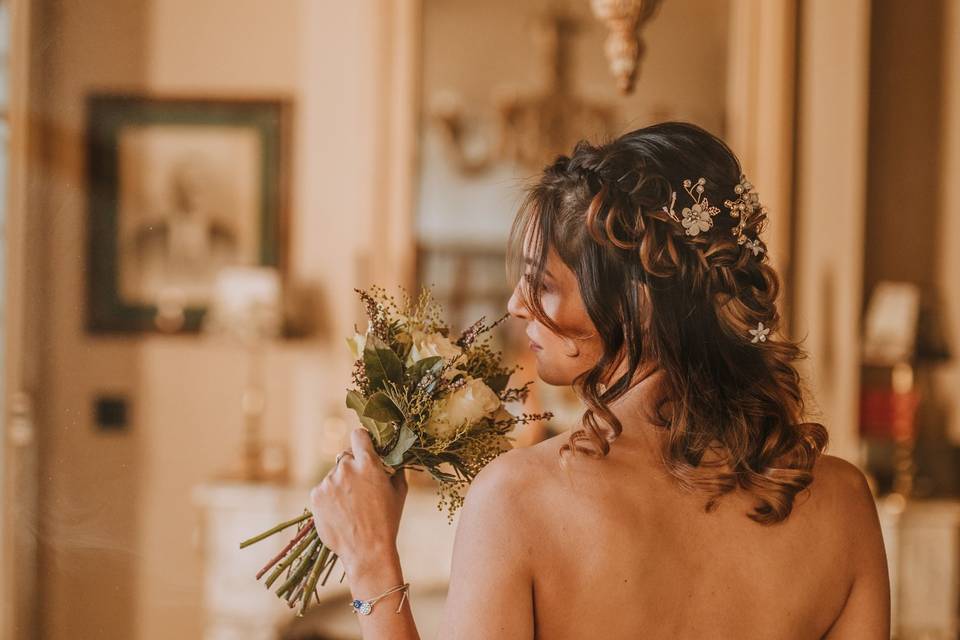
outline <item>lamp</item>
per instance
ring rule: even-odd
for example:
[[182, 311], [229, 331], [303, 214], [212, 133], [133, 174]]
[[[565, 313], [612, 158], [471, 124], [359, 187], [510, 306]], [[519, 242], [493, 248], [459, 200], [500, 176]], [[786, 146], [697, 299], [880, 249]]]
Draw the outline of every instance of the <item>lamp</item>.
[[265, 408], [264, 353], [266, 342], [277, 337], [281, 329], [281, 291], [280, 278], [276, 269], [265, 267], [231, 267], [220, 270], [215, 278], [211, 303], [205, 319], [205, 329], [208, 333], [225, 336], [240, 343], [247, 352], [248, 374], [241, 400], [244, 421], [242, 478], [247, 481], [256, 482], [274, 479], [277, 474], [268, 472], [264, 464], [264, 446], [262, 432], [263, 413]]
[[926, 307], [921, 304], [923, 293], [919, 285], [907, 282], [880, 281], [874, 288], [867, 308], [862, 348], [863, 382], [861, 391], [860, 428], [862, 435], [878, 440], [893, 441], [893, 492], [905, 500], [912, 495], [915, 475], [914, 454], [919, 428], [917, 414], [924, 397], [917, 380], [926, 368], [949, 359], [950, 351], [937, 321], [940, 316], [938, 305], [928, 303]]
[[479, 154], [474, 151], [466, 122], [457, 95], [441, 91], [432, 98], [431, 115], [443, 138], [444, 144], [456, 167], [465, 175], [475, 175], [487, 170], [497, 162], [507, 161], [529, 169], [538, 169], [553, 156], [573, 146], [588, 131], [608, 131], [613, 124], [613, 111], [609, 106], [577, 95], [571, 74], [573, 54], [571, 36], [576, 30], [575, 21], [554, 10], [538, 17], [532, 25], [537, 81], [532, 91], [501, 90], [496, 97], [497, 125], [496, 140], [482, 148]]

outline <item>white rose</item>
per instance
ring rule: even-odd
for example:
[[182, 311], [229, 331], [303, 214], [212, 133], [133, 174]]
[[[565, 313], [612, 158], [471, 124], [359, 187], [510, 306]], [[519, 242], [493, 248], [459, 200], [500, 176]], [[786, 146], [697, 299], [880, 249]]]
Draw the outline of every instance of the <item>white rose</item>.
[[411, 334], [412, 346], [406, 362], [408, 367], [418, 361], [430, 357], [439, 356], [449, 361], [459, 357], [462, 351], [447, 338], [437, 333], [427, 334], [421, 331], [413, 331]]
[[470, 379], [467, 383], [449, 395], [446, 400], [432, 412], [425, 427], [425, 431], [436, 437], [449, 437], [459, 428], [465, 425], [472, 425], [487, 417], [493, 416], [501, 406], [500, 398], [481, 379]]

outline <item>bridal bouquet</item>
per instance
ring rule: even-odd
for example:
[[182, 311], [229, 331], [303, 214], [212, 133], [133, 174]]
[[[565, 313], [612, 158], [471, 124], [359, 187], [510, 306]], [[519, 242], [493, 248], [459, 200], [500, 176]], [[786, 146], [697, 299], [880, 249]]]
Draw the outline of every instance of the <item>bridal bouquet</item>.
[[[488, 325], [483, 317], [452, 341], [440, 309], [426, 290], [415, 301], [404, 295], [399, 303], [380, 288], [358, 291], [370, 322], [367, 330], [347, 340], [355, 361], [351, 387], [346, 394], [346, 403], [369, 433], [388, 473], [409, 469], [428, 473], [439, 482], [439, 508], [446, 508], [450, 519], [462, 503], [466, 487], [484, 466], [512, 446], [508, 433], [518, 424], [547, 419], [551, 414], [510, 414], [503, 404], [527, 399], [530, 383], [517, 387], [508, 387], [513, 368], [504, 367], [501, 354], [492, 350], [490, 333], [506, 316]], [[325, 585], [337, 560], [337, 556], [319, 540], [308, 509], [302, 514], [240, 544], [241, 549], [294, 526], [297, 530], [287, 545], [256, 574], [270, 588], [279, 582], [275, 593], [303, 615], [318, 585]]]

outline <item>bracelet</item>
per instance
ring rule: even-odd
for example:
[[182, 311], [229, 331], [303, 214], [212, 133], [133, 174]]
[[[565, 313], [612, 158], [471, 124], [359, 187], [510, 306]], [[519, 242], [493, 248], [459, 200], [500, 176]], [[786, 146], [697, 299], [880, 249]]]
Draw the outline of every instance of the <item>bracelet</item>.
[[360, 615], [371, 615], [374, 604], [383, 598], [399, 591], [403, 592], [401, 600], [395, 613], [399, 614], [407, 597], [410, 584], [405, 582], [404, 584], [393, 587], [379, 595], [367, 600], [354, 599], [350, 604], [354, 612]]

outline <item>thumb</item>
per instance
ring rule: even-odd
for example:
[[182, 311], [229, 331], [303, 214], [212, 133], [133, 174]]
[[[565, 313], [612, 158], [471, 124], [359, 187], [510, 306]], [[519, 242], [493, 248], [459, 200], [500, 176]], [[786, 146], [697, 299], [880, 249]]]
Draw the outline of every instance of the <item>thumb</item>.
[[373, 447], [371, 436], [366, 428], [361, 427], [353, 430], [350, 435], [351, 441], [351, 447], [355, 458], [366, 458], [374, 460], [378, 457]]

